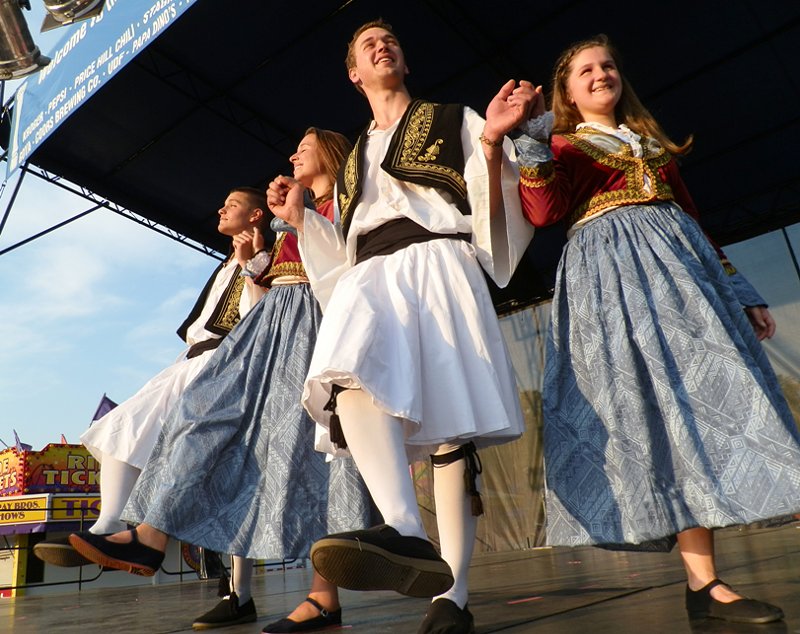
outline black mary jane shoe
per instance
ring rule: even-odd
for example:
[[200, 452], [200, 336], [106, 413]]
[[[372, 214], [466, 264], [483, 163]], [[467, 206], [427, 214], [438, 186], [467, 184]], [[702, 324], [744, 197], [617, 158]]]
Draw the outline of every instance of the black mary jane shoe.
[[193, 626], [195, 630], [211, 629], [252, 622], [257, 621], [257, 614], [253, 598], [252, 597], [247, 601], [240, 605], [238, 595], [233, 591], [230, 595], [222, 600], [213, 608], [194, 621]]
[[40, 542], [33, 547], [33, 552], [36, 557], [47, 563], [61, 567], [77, 567], [92, 564], [93, 562], [82, 555], [73, 547], [69, 541], [69, 536], [59, 538]]
[[423, 622], [416, 634], [474, 634], [474, 619], [467, 606], [461, 609], [451, 599], [440, 598], [433, 601]]
[[280, 620], [268, 625], [262, 630], [262, 634], [287, 634], [303, 632], [312, 632], [337, 627], [341, 627], [341, 608], [333, 612], [328, 611], [319, 603], [315, 600], [309, 597], [305, 601], [311, 604], [320, 612], [319, 616], [303, 621], [294, 621], [288, 618], [284, 618]]
[[135, 529], [131, 529], [131, 542], [122, 544], [110, 541], [103, 536], [95, 535], [87, 531], [76, 533], [69, 536], [70, 543], [77, 551], [93, 562], [103, 566], [126, 571], [132, 574], [149, 577], [155, 575], [164, 560], [165, 553], [140, 543]]
[[713, 598], [710, 593], [713, 588], [720, 585], [727, 585], [718, 579], [714, 579], [704, 587], [697, 591], [692, 591], [687, 584], [686, 593], [686, 608], [690, 619], [713, 618], [731, 622], [757, 624], [774, 622], [784, 618], [784, 613], [780, 608], [765, 602], [745, 598], [727, 603], [720, 602]]
[[329, 535], [319, 540], [312, 546], [310, 557], [315, 570], [328, 581], [341, 588], [360, 591], [392, 590], [410, 597], [428, 598], [441, 595], [453, 585], [453, 577], [450, 567], [441, 557], [429, 541], [416, 537], [400, 535], [397, 530], [387, 525], [382, 525], [373, 528]]

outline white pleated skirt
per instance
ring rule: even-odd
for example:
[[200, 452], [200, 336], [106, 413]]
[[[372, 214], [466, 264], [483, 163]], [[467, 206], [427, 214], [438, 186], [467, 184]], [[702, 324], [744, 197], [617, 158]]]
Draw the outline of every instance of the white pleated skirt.
[[472, 440], [480, 448], [519, 438], [525, 427], [510, 358], [474, 248], [462, 240], [441, 239], [410, 246], [390, 255], [371, 258], [347, 271], [338, 282], [324, 316], [303, 394], [303, 405], [322, 428], [317, 436], [317, 449], [339, 454], [327, 439], [330, 412], [324, 411], [333, 384], [366, 392], [378, 409], [403, 420], [407, 452], [411, 460], [424, 458], [445, 443], [458, 444]]
[[103, 453], [139, 469], [143, 469], [158, 438], [164, 420], [185, 389], [199, 373], [213, 355], [214, 350], [209, 350], [191, 359], [184, 359], [165, 369], [148, 382], [135, 394], [97, 421], [81, 436], [80, 440], [95, 458], [102, 463]]

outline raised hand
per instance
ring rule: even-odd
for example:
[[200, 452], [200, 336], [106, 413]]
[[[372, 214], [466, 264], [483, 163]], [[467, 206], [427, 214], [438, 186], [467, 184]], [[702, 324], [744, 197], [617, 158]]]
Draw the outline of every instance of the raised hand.
[[517, 88], [514, 80], [508, 80], [489, 104], [486, 111], [486, 123], [484, 129], [484, 136], [491, 141], [499, 142], [505, 135], [530, 116], [534, 100], [537, 94], [541, 95], [541, 86], [537, 89], [529, 82], [522, 80]]
[[278, 176], [271, 182], [267, 191], [267, 204], [272, 213], [300, 231], [303, 229], [304, 210], [303, 195], [305, 188], [300, 182], [292, 178], [284, 176]]
[[232, 240], [235, 256], [237, 261], [243, 269], [247, 263], [253, 256], [255, 252], [253, 246], [254, 232], [247, 230], [235, 235]]
[[546, 105], [544, 96], [542, 86], [538, 86], [534, 88], [534, 93], [529, 114], [531, 120], [543, 115], [546, 111]]

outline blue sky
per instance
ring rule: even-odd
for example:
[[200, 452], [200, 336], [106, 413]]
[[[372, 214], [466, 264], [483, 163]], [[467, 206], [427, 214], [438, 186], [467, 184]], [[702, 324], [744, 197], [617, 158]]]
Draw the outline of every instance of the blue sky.
[[[134, 394], [149, 379], [175, 360], [186, 347], [174, 332], [190, 310], [217, 261], [112, 212], [100, 210], [0, 257], [0, 440], [13, 444], [13, 429], [37, 450], [65, 435], [73, 443], [87, 427], [104, 392], [118, 403]], [[0, 238], [1, 250], [89, 208], [91, 203], [28, 175]], [[64, 34], [57, 31], [39, 35], [38, 30], [44, 15], [43, 2], [35, 1], [30, 12], [24, 12], [35, 41], [45, 55]], [[17, 177], [10, 179], [0, 200], [0, 214], [4, 212]], [[19, 82], [6, 84], [6, 100], [10, 97]], [[217, 210], [223, 201], [209, 200], [208, 211]]]

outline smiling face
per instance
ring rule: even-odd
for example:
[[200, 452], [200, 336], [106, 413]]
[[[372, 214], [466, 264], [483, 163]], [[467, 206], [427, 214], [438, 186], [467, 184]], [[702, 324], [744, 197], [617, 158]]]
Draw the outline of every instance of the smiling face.
[[404, 76], [408, 71], [402, 50], [395, 36], [388, 30], [378, 27], [368, 29], [359, 35], [353, 47], [355, 65], [348, 70], [350, 81], [364, 89], [387, 87], [391, 84], [402, 83]]
[[294, 169], [294, 178], [301, 182], [305, 186], [311, 188], [315, 179], [324, 173], [324, 170], [319, 153], [319, 147], [317, 138], [315, 134], [308, 134], [301, 141], [295, 154], [290, 157], [290, 161], [293, 165]]
[[218, 227], [218, 231], [224, 235], [232, 237], [255, 226], [261, 217], [261, 210], [254, 206], [247, 194], [243, 192], [233, 191], [227, 198], [223, 207], [219, 209], [218, 213], [220, 217]]
[[599, 46], [585, 49], [576, 54], [571, 63], [567, 84], [567, 98], [578, 110], [585, 121], [595, 121], [601, 119], [613, 118], [614, 109], [621, 98], [623, 86], [618, 68], [607, 48]]

